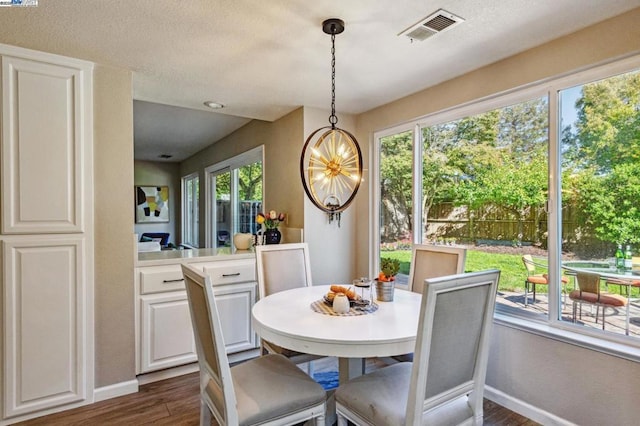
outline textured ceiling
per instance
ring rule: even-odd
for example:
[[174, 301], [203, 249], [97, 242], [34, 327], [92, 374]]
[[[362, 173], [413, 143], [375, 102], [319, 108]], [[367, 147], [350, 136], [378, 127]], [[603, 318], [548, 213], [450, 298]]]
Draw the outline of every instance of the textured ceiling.
[[[136, 121], [144, 115], [144, 128], [136, 124], [136, 158], [154, 159], [166, 147], [171, 149], [175, 136], [191, 140], [185, 147], [216, 140], [253, 118], [274, 120], [302, 105], [327, 109], [330, 105], [330, 37], [322, 32], [321, 23], [325, 18], [338, 17], [346, 22], [346, 31], [336, 37], [336, 109], [344, 113], [360, 113], [639, 6], [640, 0], [442, 0], [436, 1], [414, 0], [283, 0], [277, 1], [213, 0], [39, 0], [39, 6], [32, 8], [0, 8], [0, 42], [76, 57], [133, 70], [134, 98], [143, 102], [135, 104]], [[462, 17], [466, 22], [422, 42], [412, 42], [398, 33], [440, 8]], [[218, 101], [226, 105], [222, 111], [196, 114], [206, 100]], [[193, 147], [175, 154], [171, 161], [177, 161], [198, 150]], [[158, 150], [143, 153], [137, 148], [145, 139], [144, 146], [158, 144]], [[188, 126], [194, 131], [186, 137], [189, 111], [197, 115]], [[184, 107], [187, 111], [155, 106], [150, 103]], [[167, 131], [167, 120], [174, 120], [171, 133]], [[217, 133], [206, 133], [218, 127]], [[235, 116], [225, 123], [228, 115]]]

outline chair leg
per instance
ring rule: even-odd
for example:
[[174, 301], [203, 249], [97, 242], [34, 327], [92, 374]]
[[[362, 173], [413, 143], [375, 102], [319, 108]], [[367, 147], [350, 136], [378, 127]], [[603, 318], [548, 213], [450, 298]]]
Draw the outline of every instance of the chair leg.
[[533, 302], [535, 305], [536, 299], [536, 284], [534, 283], [532, 284], [533, 290]]
[[528, 301], [528, 293], [529, 283], [526, 279], [525, 282], [525, 291], [524, 304], [526, 308]]
[[203, 400], [201, 400], [200, 415], [200, 425], [203, 426], [207, 426], [211, 425], [212, 421], [212, 414], [207, 405]]
[[573, 303], [573, 307], [572, 305], [573, 311], [572, 309], [573, 313], [572, 319], [573, 317], [573, 323], [576, 323], [577, 304], [577, 303], [574, 299]]
[[[602, 311], [603, 311], [602, 320], [602, 326], [603, 332], [605, 329], [605, 313], [606, 309], [604, 305]], [[599, 307], [598, 308], [599, 310]]]
[[325, 426], [325, 417], [326, 416], [322, 415], [315, 418], [315, 425], [318, 426]]

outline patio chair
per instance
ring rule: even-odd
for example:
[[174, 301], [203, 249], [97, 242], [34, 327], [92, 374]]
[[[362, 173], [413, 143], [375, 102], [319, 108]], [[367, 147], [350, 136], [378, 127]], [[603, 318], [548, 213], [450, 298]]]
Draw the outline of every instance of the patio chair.
[[[263, 298], [277, 292], [300, 287], [312, 286], [312, 281], [309, 256], [307, 243], [291, 243], [287, 244], [259, 245], [255, 247], [259, 298]], [[310, 362], [316, 359], [325, 358], [322, 356], [302, 353], [284, 348], [267, 341], [261, 339], [261, 353], [275, 353], [284, 355], [296, 364], [309, 363], [308, 373], [312, 376], [312, 367]]]
[[573, 301], [573, 322], [576, 323], [576, 312], [579, 304], [580, 311], [579, 318], [582, 319], [582, 304], [585, 303], [591, 304], [596, 306], [596, 311], [595, 322], [598, 323], [599, 308], [602, 307], [602, 329], [605, 330], [605, 311], [607, 307], [615, 308], [627, 306], [627, 299], [623, 296], [600, 291], [600, 281], [601, 277], [598, 273], [583, 271], [578, 271], [576, 274], [576, 282], [579, 288], [574, 290], [569, 294], [569, 298]]
[[212, 425], [212, 416], [220, 425], [296, 424], [314, 418], [317, 426], [323, 425], [326, 407], [326, 394], [323, 388], [284, 356], [272, 354], [257, 358], [230, 367], [226, 352], [216, 304], [210, 277], [190, 266], [182, 264], [182, 270], [185, 281], [200, 370], [200, 394], [201, 400], [200, 425]]
[[422, 425], [427, 424], [448, 425], [471, 424], [481, 425], [483, 421], [483, 395], [490, 344], [490, 334], [492, 325], [498, 281], [500, 272], [496, 270], [491, 270], [430, 279], [426, 280], [421, 306], [416, 344], [415, 359], [413, 363], [397, 363], [356, 378], [338, 387], [335, 395], [338, 426], [346, 426], [347, 420], [359, 425]]
[[[527, 272], [527, 276], [525, 280], [525, 289], [524, 302], [525, 308], [528, 304], [528, 296], [530, 285], [533, 291], [533, 304], [536, 300], [536, 285], [544, 285], [548, 286], [548, 273], [536, 273], [536, 266], [546, 268], [546, 266], [535, 262], [531, 255], [523, 255], [522, 259]], [[565, 286], [569, 281], [568, 277], [562, 276], [561, 279], [563, 290], [563, 294], [566, 294]]]

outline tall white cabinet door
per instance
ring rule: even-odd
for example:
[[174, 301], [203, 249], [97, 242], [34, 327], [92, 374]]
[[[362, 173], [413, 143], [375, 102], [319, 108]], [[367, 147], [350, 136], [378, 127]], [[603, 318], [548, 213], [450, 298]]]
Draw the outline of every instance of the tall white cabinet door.
[[3, 320], [4, 372], [4, 416], [9, 417], [27, 413], [50, 407], [87, 399], [86, 370], [89, 344], [86, 340], [87, 314], [87, 299], [91, 296], [82, 284], [86, 278], [86, 265], [82, 262], [85, 257], [82, 237], [54, 236], [46, 240], [24, 237], [3, 240], [4, 316]]
[[0, 299], [2, 315], [1, 381], [1, 418], [16, 421], [35, 414], [57, 411], [94, 401], [94, 368], [93, 267], [94, 263], [93, 222], [93, 65], [88, 62], [0, 44], [1, 77], [0, 168], [0, 222], [2, 295]]
[[9, 56], [2, 56], [2, 234], [83, 232], [86, 226], [82, 213], [84, 185], [92, 186], [90, 181], [85, 182], [83, 174], [86, 147], [82, 142], [89, 131], [85, 122], [87, 103], [85, 87], [87, 83], [83, 70], [77, 67], [54, 64]]

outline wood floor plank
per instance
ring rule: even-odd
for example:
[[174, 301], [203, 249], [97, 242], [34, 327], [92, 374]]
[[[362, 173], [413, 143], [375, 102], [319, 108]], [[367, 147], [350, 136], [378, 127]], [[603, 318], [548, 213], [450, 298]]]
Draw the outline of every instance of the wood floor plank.
[[[99, 426], [124, 425], [185, 426], [199, 426], [200, 399], [198, 394], [199, 390], [199, 383], [198, 372], [140, 386], [139, 392], [54, 414], [15, 424], [22, 426], [56, 426], [95, 425]], [[484, 426], [539, 426], [535, 422], [493, 402], [485, 399], [484, 404]]]

